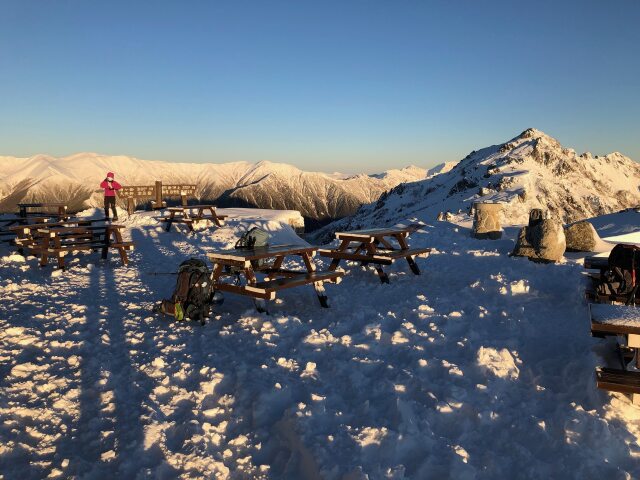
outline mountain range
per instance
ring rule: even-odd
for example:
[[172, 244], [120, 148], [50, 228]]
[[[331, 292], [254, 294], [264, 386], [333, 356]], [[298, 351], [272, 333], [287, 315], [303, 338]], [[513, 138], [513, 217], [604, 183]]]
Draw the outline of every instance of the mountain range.
[[103, 202], [97, 186], [109, 170], [115, 172], [117, 180], [124, 185], [152, 185], [155, 180], [162, 180], [164, 184], [197, 184], [196, 195], [201, 202], [213, 202], [222, 207], [250, 207], [299, 210], [311, 227], [355, 213], [361, 205], [377, 200], [381, 194], [402, 183], [424, 179], [451, 168], [454, 164], [443, 164], [429, 170], [413, 166], [390, 170], [374, 175], [347, 175], [303, 171], [291, 165], [264, 161], [257, 163], [240, 162], [219, 164], [207, 163], [179, 163], [143, 160], [126, 156], [110, 156], [93, 153], [81, 153], [59, 158], [39, 154], [30, 158], [0, 157], [0, 212], [15, 211], [18, 202], [66, 202], [72, 211], [99, 205]]

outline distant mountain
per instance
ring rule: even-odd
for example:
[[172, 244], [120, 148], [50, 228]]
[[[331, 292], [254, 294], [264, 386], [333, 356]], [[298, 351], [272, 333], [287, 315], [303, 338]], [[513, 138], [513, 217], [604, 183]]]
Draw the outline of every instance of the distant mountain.
[[355, 213], [361, 205], [377, 200], [380, 195], [401, 183], [422, 180], [433, 174], [423, 168], [411, 167], [387, 171], [381, 174], [349, 176], [337, 173], [329, 174], [303, 171], [291, 165], [267, 162], [252, 163], [240, 162], [221, 164], [175, 163], [143, 160], [125, 156], [109, 156], [92, 153], [81, 153], [59, 159], [45, 154], [28, 158], [0, 157], [0, 212], [14, 211], [16, 203], [27, 201], [59, 201], [68, 203], [71, 209], [76, 210], [89, 206], [99, 206], [102, 201], [100, 193], [95, 191], [108, 170], [115, 172], [117, 180], [126, 185], [145, 185], [161, 179], [164, 183], [192, 183], [197, 185], [197, 196], [200, 200], [216, 202], [220, 206], [250, 206], [264, 208], [299, 210], [312, 224], [320, 224]]
[[526, 223], [531, 208], [545, 208], [566, 223], [640, 205], [640, 165], [618, 152], [596, 157], [589, 153], [578, 154], [572, 149], [563, 147], [557, 140], [536, 129], [527, 129], [518, 136], [504, 143], [472, 152], [449, 170], [429, 179], [396, 187], [376, 201], [364, 206], [353, 216], [334, 222], [317, 233], [319, 239], [329, 239], [332, 232], [341, 229], [353, 229], [365, 226], [386, 225], [412, 217], [433, 221], [440, 212], [467, 212], [475, 201], [504, 202], [504, 222], [512, 224]]

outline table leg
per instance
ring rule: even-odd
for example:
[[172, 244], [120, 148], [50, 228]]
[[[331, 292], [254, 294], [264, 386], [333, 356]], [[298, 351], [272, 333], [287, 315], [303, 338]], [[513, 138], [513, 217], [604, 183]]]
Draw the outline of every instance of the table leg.
[[[350, 244], [350, 240], [342, 240], [340, 245], [339, 246], [336, 250], [338, 252], [344, 252], [348, 248]], [[337, 258], [334, 258], [331, 263], [328, 269], [330, 271], [335, 271], [339, 265], [341, 259]]]
[[[387, 275], [382, 268], [383, 267], [379, 264], [374, 264], [378, 275], [382, 284], [383, 283], [389, 284], [390, 283], [389, 279]], [[374, 244], [370, 243], [366, 245], [367, 252], [373, 257], [376, 253], [376, 248]]]
[[[256, 308], [259, 313], [264, 313], [268, 314], [267, 304], [266, 300], [262, 299], [254, 298], [254, 304]], [[252, 267], [246, 267], [244, 270], [245, 276], [249, 285], [256, 285], [257, 281]]]
[[128, 265], [128, 257], [124, 246], [122, 246], [123, 242], [122, 234], [119, 229], [113, 229], [112, 232], [116, 244], [120, 245], [118, 248], [121, 260], [124, 266]]
[[[319, 282], [314, 282], [314, 288], [321, 306], [321, 307], [325, 308], [329, 308], [328, 302], [328, 298], [322, 281]], [[314, 273], [316, 270], [316, 266], [312, 258], [310, 253], [305, 252], [301, 255], [309, 273]]]
[[169, 232], [171, 228], [174, 218], [175, 213], [174, 211], [170, 211], [169, 218], [167, 221], [165, 229], [166, 232]]
[[[398, 242], [402, 250], [408, 250], [409, 248], [408, 244], [406, 240], [406, 234], [398, 234], [394, 236]], [[412, 272], [416, 275], [420, 275], [420, 271], [415, 261], [412, 256], [406, 256], [405, 258], [409, 265]]]
[[111, 229], [107, 227], [105, 230], [101, 258], [105, 261], [108, 257], [108, 251], [110, 244]]

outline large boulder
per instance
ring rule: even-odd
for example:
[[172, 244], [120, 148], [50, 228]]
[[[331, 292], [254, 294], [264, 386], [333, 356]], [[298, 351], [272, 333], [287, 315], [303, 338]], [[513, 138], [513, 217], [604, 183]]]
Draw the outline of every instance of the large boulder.
[[502, 235], [501, 221], [500, 220], [502, 209], [502, 204], [496, 203], [474, 203], [474, 210], [475, 212], [472, 232], [472, 236], [479, 239], [499, 239]]
[[596, 246], [600, 240], [599, 236], [592, 224], [585, 220], [574, 223], [565, 227], [566, 247], [567, 251], [586, 252], [590, 252], [594, 251]]
[[561, 223], [553, 219], [549, 218], [548, 214], [539, 209], [535, 209], [530, 212], [529, 226], [521, 228], [516, 245], [512, 254], [515, 256], [524, 256], [534, 261], [547, 262], [557, 262], [562, 258], [566, 249], [566, 240], [564, 230]]

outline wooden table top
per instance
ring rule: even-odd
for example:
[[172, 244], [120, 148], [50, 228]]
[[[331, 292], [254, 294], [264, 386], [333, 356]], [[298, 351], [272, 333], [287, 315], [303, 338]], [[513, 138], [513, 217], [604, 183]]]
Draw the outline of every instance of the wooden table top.
[[314, 246], [284, 245], [278, 245], [276, 246], [259, 247], [252, 249], [231, 249], [227, 250], [211, 251], [207, 253], [208, 258], [214, 263], [224, 263], [225, 261], [238, 262], [242, 262], [279, 256], [300, 254], [303, 253], [312, 253], [318, 250], [318, 247]]
[[216, 205], [188, 205], [186, 206], [181, 206], [171, 207], [167, 208], [167, 210], [172, 211], [181, 211], [193, 209], [199, 209], [216, 208]]
[[416, 230], [411, 227], [390, 227], [388, 228], [377, 228], [337, 232], [335, 234], [336, 238], [339, 239], [346, 237], [371, 238], [388, 236], [407, 233], [411, 233]]
[[58, 203], [55, 202], [51, 203], [18, 203], [17, 205], [20, 207], [26, 208], [33, 207], [67, 207], [67, 204], [63, 203]]
[[592, 331], [604, 332], [620, 334], [640, 334], [640, 308], [632, 306], [604, 304], [590, 304], [589, 307], [592, 327]]

